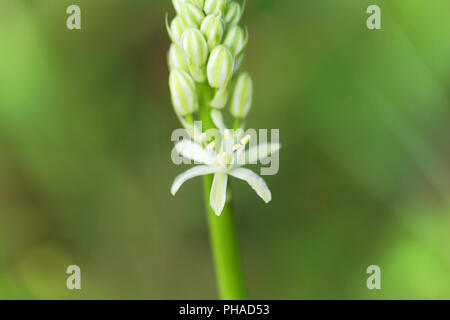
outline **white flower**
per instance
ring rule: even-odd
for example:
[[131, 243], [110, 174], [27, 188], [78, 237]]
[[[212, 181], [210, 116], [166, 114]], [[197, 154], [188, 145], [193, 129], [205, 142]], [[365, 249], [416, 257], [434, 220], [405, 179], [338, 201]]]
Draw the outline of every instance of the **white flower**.
[[[271, 154], [278, 152], [281, 146], [277, 143], [262, 144], [257, 146], [252, 147], [245, 151], [245, 146], [250, 141], [250, 136], [246, 136], [240, 139], [232, 134], [232, 130], [224, 129], [218, 149], [215, 141], [206, 146], [204, 141], [203, 145], [189, 140], [184, 140], [176, 144], [176, 151], [184, 157], [195, 161], [201, 164], [186, 171], [175, 178], [171, 188], [171, 192], [174, 196], [184, 182], [195, 177], [205, 175], [214, 174], [213, 182], [210, 194], [210, 206], [219, 217], [225, 205], [228, 176], [232, 176], [247, 182], [266, 203], [271, 202], [271, 193], [265, 182], [259, 175], [248, 169], [242, 168], [243, 165], [255, 162], [266, 158]], [[235, 138], [239, 140], [236, 144]]]

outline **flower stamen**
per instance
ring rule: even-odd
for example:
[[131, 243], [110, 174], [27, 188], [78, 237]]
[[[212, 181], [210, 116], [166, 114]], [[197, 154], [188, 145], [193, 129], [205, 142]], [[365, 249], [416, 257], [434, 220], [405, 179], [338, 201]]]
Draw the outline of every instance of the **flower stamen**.
[[250, 142], [251, 138], [251, 136], [249, 135], [247, 135], [241, 139], [240, 142], [240, 143], [244, 146]]
[[232, 138], [232, 130], [228, 129], [225, 129], [224, 132], [224, 137], [227, 141], [228, 140]]
[[232, 149], [233, 151], [234, 152], [238, 150], [242, 147], [242, 145], [238, 143], [239, 144], [234, 145]]

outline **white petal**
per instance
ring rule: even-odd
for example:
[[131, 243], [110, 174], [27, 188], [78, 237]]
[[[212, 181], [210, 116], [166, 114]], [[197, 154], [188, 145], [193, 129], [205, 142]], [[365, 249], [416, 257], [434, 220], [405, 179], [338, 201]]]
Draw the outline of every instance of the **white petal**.
[[237, 168], [228, 172], [228, 174], [239, 179], [246, 181], [256, 192], [266, 203], [270, 202], [272, 198], [271, 193], [267, 185], [263, 179], [251, 170], [243, 168]]
[[228, 178], [227, 174], [223, 173], [215, 173], [210, 195], [210, 204], [212, 209], [213, 209], [217, 216], [220, 216], [223, 209], [225, 205], [226, 199], [227, 182]]
[[250, 148], [245, 152], [239, 155], [237, 163], [241, 165], [248, 164], [256, 164], [257, 162], [262, 160], [277, 152], [281, 149], [281, 145], [278, 143], [265, 143]]
[[172, 195], [175, 195], [176, 193], [184, 182], [192, 178], [203, 175], [207, 175], [210, 174], [215, 173], [216, 169], [214, 167], [206, 166], [196, 166], [184, 172], [176, 177], [172, 185], [171, 190]]
[[184, 157], [195, 161], [199, 163], [208, 164], [213, 164], [215, 160], [214, 156], [208, 151], [201, 146], [201, 145], [190, 140], [184, 140], [177, 143], [175, 147], [177, 152], [181, 154]]

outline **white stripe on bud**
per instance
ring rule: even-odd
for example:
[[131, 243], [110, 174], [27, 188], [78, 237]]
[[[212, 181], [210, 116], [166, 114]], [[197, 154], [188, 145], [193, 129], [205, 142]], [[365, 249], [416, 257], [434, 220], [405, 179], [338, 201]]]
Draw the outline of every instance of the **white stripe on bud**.
[[184, 33], [182, 39], [182, 46], [186, 55], [189, 69], [194, 79], [198, 82], [204, 82], [205, 80], [204, 67], [206, 64], [208, 57], [208, 46], [206, 41], [202, 33], [197, 29], [192, 28], [188, 28]]
[[205, 16], [202, 9], [197, 6], [189, 1], [185, 1], [181, 9], [181, 14], [180, 14], [183, 19], [183, 20], [188, 27], [194, 27], [198, 29]]
[[221, 15], [222, 12], [224, 12], [228, 0], [206, 0], [205, 3], [204, 7], [204, 11], [209, 15]]
[[192, 28], [187, 28], [182, 37], [182, 46], [187, 58], [191, 60], [197, 67], [201, 67], [205, 65], [207, 61], [208, 57], [208, 48], [207, 43], [204, 37], [200, 31], [196, 29]]
[[179, 69], [175, 69], [171, 71], [169, 78], [169, 84], [172, 100], [173, 105], [177, 113], [182, 116], [185, 116], [192, 113], [196, 111], [198, 102], [194, 82], [191, 77], [188, 73]]
[[245, 49], [246, 46], [248, 42], [248, 33], [244, 31], [241, 27], [240, 27], [236, 25], [232, 27], [231, 27], [227, 33], [224, 39], [224, 44], [228, 46], [235, 57], [238, 58]]
[[172, 44], [169, 50], [168, 57], [168, 61], [169, 69], [170, 71], [174, 69], [180, 69], [187, 72], [189, 71], [184, 52], [180, 47], [174, 44]]
[[222, 18], [218, 16], [212, 15], [208, 15], [203, 21], [200, 29], [203, 34], [207, 40], [209, 48], [212, 49], [221, 42], [224, 34], [225, 28], [225, 24]]
[[228, 27], [234, 26], [234, 25], [238, 24], [243, 14], [244, 10], [244, 5], [242, 8], [239, 3], [235, 1], [230, 1], [232, 2], [229, 2], [226, 8], [224, 16], [224, 19]]
[[227, 87], [228, 84], [232, 76], [234, 67], [234, 63], [233, 56], [231, 52], [225, 45], [220, 45], [215, 47], [211, 53], [208, 63], [207, 68], [207, 73], [208, 81], [211, 87], [221, 89]]
[[237, 78], [235, 86], [231, 97], [230, 108], [231, 114], [236, 118], [242, 119], [246, 117], [250, 109], [252, 103], [253, 89], [253, 85], [252, 80], [248, 73], [243, 73]]

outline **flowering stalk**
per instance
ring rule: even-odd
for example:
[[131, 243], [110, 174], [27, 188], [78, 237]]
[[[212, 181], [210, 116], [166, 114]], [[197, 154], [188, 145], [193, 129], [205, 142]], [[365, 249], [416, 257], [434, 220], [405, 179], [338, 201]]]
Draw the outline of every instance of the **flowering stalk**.
[[[243, 121], [249, 113], [252, 102], [253, 86], [251, 78], [247, 73], [239, 71], [248, 39], [247, 31], [238, 26], [244, 9], [237, 1], [225, 0], [172, 0], [177, 16], [169, 23], [166, 18], [167, 29], [172, 42], [168, 55], [168, 63], [170, 71], [169, 84], [173, 107], [178, 118], [192, 139], [180, 141], [175, 147], [176, 151], [184, 157], [202, 164], [195, 166], [176, 177], [170, 192], [175, 195], [185, 181], [198, 176], [204, 176], [204, 190], [211, 241], [220, 295], [222, 299], [245, 299], [245, 292], [231, 202], [231, 191], [228, 182], [230, 176], [247, 182], [266, 203], [271, 201], [271, 193], [263, 179], [249, 169], [242, 168], [243, 165], [260, 160], [279, 150], [280, 144], [264, 144], [246, 149], [251, 136], [245, 136], [242, 130], [227, 130], [221, 111], [228, 105], [234, 120], [234, 129], [243, 129]], [[219, 132], [219, 136], [210, 137], [203, 130], [214, 129]], [[202, 132], [198, 132], [194, 119], [202, 121]]]
[[[204, 196], [212, 250], [216, 273], [218, 287], [220, 297], [225, 300], [242, 300], [246, 298], [246, 292], [245, 288], [237, 238], [235, 227], [232, 203], [229, 197], [220, 216], [216, 215], [210, 204], [210, 190], [212, 189], [213, 179], [212, 175], [204, 175], [203, 182]], [[202, 97], [200, 118], [203, 125], [207, 128], [212, 128], [214, 125], [210, 115], [211, 108], [208, 104], [213, 94], [206, 85], [201, 91]], [[231, 194], [231, 189], [228, 185], [228, 193]]]

